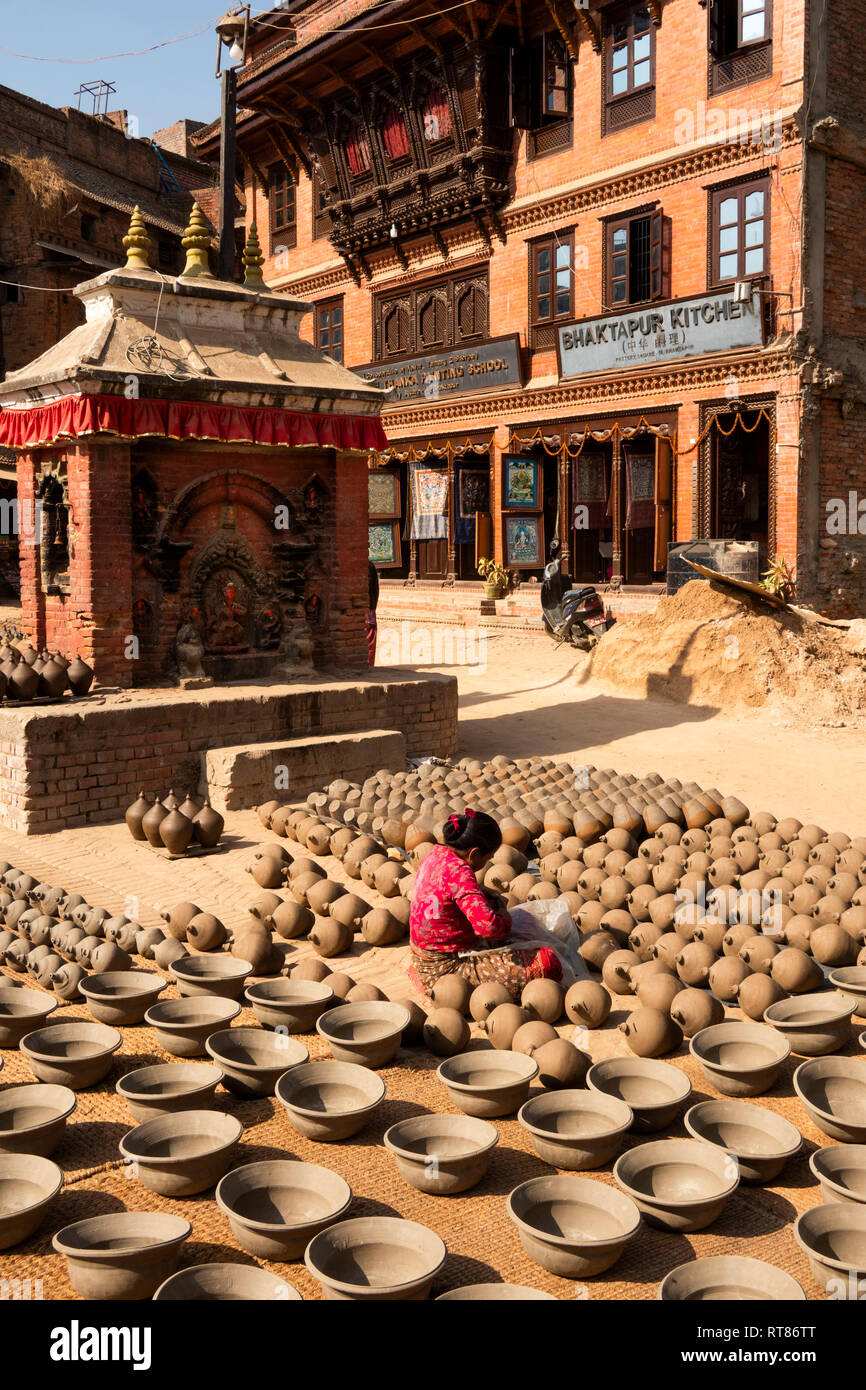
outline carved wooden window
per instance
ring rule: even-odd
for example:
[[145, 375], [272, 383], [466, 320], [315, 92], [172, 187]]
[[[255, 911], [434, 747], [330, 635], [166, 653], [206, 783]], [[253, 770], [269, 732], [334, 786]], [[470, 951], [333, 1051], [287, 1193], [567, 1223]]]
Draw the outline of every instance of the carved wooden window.
[[746, 84], [768, 75], [772, 69], [771, 39], [772, 35], [772, 0], [710, 0], [709, 9], [710, 94]]
[[402, 300], [385, 305], [382, 321], [382, 346], [385, 357], [409, 353], [413, 348], [413, 338], [409, 302]]
[[425, 351], [444, 347], [449, 337], [449, 318], [446, 297], [441, 293], [433, 293], [418, 305], [418, 347]]
[[390, 160], [395, 161], [407, 158], [410, 153], [410, 146], [408, 130], [403, 115], [394, 108], [391, 108], [383, 124], [382, 131], [382, 136], [386, 154]]
[[315, 306], [315, 342], [317, 347], [337, 362], [343, 363], [343, 297], [320, 303]]
[[606, 272], [605, 303], [612, 309], [670, 298], [670, 264], [671, 224], [659, 208], [646, 214], [614, 220], [606, 224]]
[[268, 174], [270, 229], [272, 243], [278, 241], [287, 246], [294, 246], [296, 242], [296, 190], [294, 178], [284, 163], [270, 167]]
[[345, 146], [346, 157], [350, 172], [353, 177], [360, 178], [368, 174], [370, 170], [370, 152], [369, 145], [366, 135], [356, 126], [346, 139]]
[[717, 285], [733, 281], [766, 275], [770, 268], [769, 252], [770, 188], [768, 179], [747, 182], [741, 186], [731, 185], [711, 191], [711, 252], [712, 282]]
[[604, 131], [609, 133], [651, 118], [655, 111], [655, 34], [648, 5], [640, 5], [621, 10], [607, 22], [605, 34], [605, 86]]
[[420, 108], [420, 113], [424, 139], [431, 144], [451, 139], [453, 134], [451, 114], [446, 93], [442, 89], [429, 91]]
[[483, 272], [451, 278], [413, 288], [396, 296], [384, 296], [375, 302], [374, 313], [375, 338], [374, 351], [376, 360], [386, 360], [391, 357], [440, 351], [467, 342], [482, 340], [488, 336], [489, 291], [486, 268]]
[[527, 130], [527, 153], [529, 158], [537, 158], [572, 144], [573, 75], [571, 59], [564, 41], [556, 30], [551, 30], [528, 44], [511, 51], [510, 123]]
[[556, 323], [573, 318], [573, 233], [569, 231], [530, 244], [530, 332], [531, 346], [535, 349], [545, 349], [555, 346]]
[[327, 236], [331, 227], [331, 219], [327, 207], [327, 200], [318, 173], [314, 173], [312, 188], [312, 229], [313, 241]]
[[551, 31], [544, 34], [541, 41], [540, 68], [541, 103], [539, 117], [541, 121], [560, 119], [571, 115], [572, 93], [572, 81], [571, 64], [565, 43], [558, 33]]
[[458, 342], [486, 336], [488, 330], [488, 307], [486, 285], [481, 279], [469, 282], [466, 286], [459, 284], [455, 287], [456, 298], [455, 305], [455, 335]]

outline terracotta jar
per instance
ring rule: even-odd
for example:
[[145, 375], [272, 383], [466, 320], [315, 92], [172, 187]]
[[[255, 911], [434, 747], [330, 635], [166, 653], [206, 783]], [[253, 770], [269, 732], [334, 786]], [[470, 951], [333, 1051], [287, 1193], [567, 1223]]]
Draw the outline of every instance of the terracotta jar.
[[227, 935], [225, 927], [216, 917], [209, 913], [203, 912], [193, 918], [189, 923], [187, 929], [187, 940], [196, 950], [204, 952], [218, 949], [225, 942]]
[[156, 848], [162, 848], [163, 844], [159, 832], [159, 827], [163, 819], [169, 814], [162, 802], [156, 797], [151, 807], [142, 818], [141, 825], [145, 837], [150, 845]]
[[15, 667], [8, 682], [7, 691], [8, 698], [22, 702], [27, 702], [34, 698], [37, 693], [39, 685], [39, 676], [32, 666], [22, 660]]
[[146, 841], [147, 838], [141, 824], [144, 816], [149, 811], [151, 803], [145, 798], [143, 790], [140, 790], [137, 800], [128, 807], [125, 813], [126, 824], [133, 838], [139, 841]]
[[87, 694], [94, 680], [94, 672], [77, 654], [74, 660], [68, 668], [66, 673], [69, 685], [74, 695], [82, 696]]
[[160, 915], [166, 924], [165, 929], [166, 935], [179, 941], [185, 940], [189, 923], [201, 913], [201, 909], [193, 903], [185, 901], [171, 908], [164, 908], [160, 910]]
[[207, 800], [194, 819], [194, 832], [195, 838], [199, 844], [206, 848], [211, 848], [216, 846], [222, 834], [224, 826], [224, 818], [210, 806]]
[[159, 824], [158, 831], [162, 842], [171, 854], [179, 855], [185, 852], [192, 838], [194, 826], [192, 820], [176, 807], [171, 810]]
[[59, 698], [67, 688], [68, 682], [66, 669], [50, 658], [41, 667], [39, 673], [39, 683], [38, 694], [53, 699]]

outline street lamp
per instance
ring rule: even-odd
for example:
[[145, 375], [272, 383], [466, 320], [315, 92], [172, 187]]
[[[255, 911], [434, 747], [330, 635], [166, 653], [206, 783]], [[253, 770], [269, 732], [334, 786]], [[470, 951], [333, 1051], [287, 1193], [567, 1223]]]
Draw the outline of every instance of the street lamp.
[[[223, 15], [216, 26], [218, 41], [216, 75], [221, 81], [219, 246], [218, 275], [221, 280], [231, 281], [234, 275], [235, 257], [234, 219], [235, 209], [237, 67], [245, 62], [250, 16], [250, 4]], [[228, 64], [222, 69], [223, 46], [228, 48]]]

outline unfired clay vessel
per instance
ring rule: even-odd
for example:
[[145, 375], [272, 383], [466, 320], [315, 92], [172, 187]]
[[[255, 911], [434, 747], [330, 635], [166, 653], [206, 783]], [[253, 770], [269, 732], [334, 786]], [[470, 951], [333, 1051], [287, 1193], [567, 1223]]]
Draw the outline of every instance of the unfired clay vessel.
[[522, 1246], [531, 1259], [552, 1273], [571, 1280], [592, 1277], [610, 1268], [619, 1258], [628, 1242], [636, 1236], [641, 1224], [640, 1212], [632, 1200], [608, 1186], [595, 1180], [567, 1175], [533, 1178], [513, 1190], [506, 1201], [507, 1214], [517, 1227]]
[[37, 1080], [78, 1090], [94, 1085], [108, 1073], [112, 1064], [113, 1055], [122, 1045], [121, 1034], [114, 1028], [98, 1023], [76, 1022], [58, 1023], [29, 1034], [21, 1040], [20, 1049], [27, 1059], [30, 1069]]
[[327, 1060], [320, 1060], [299, 1065], [286, 1072], [279, 1078], [275, 1090], [276, 1097], [286, 1110], [290, 1123], [303, 1136], [321, 1142], [337, 1142], [358, 1132], [379, 1106], [385, 1094], [385, 1084], [374, 1071], [354, 1064]]
[[690, 1052], [701, 1064], [705, 1075], [718, 1092], [739, 1099], [762, 1094], [775, 1084], [781, 1066], [790, 1053], [790, 1044], [767, 1026], [749, 1022], [728, 1021], [703, 1030], [692, 1038], [689, 1045]]
[[0, 1094], [0, 1154], [27, 1154], [49, 1157], [63, 1141], [67, 1120], [77, 1107], [77, 1097], [69, 1088], [50, 1084], [19, 1085], [4, 1089]]
[[176, 1268], [181, 1246], [191, 1233], [191, 1224], [182, 1217], [164, 1212], [122, 1211], [85, 1219], [64, 1227], [53, 1236], [53, 1249], [66, 1257], [68, 1275], [74, 1290], [84, 1299], [131, 1301], [151, 1298], [159, 1284]]
[[226, 1088], [242, 1098], [258, 1097], [272, 1095], [279, 1076], [285, 1071], [309, 1059], [309, 1052], [301, 1043], [283, 1034], [258, 1028], [240, 1027], [210, 1034], [205, 1041], [205, 1049], [224, 1073], [223, 1083]]
[[685, 1127], [694, 1138], [718, 1146], [737, 1160], [742, 1181], [750, 1183], [766, 1183], [777, 1177], [788, 1161], [798, 1153], [802, 1144], [800, 1132], [782, 1116], [761, 1106], [732, 1100], [702, 1102], [690, 1108], [684, 1116]]
[[222, 1077], [222, 1071], [216, 1066], [198, 1063], [171, 1063], [153, 1065], [137, 1069], [119, 1078], [115, 1088], [118, 1095], [125, 1099], [133, 1120], [139, 1124], [165, 1113], [181, 1110], [210, 1108], [214, 1101], [214, 1092]]
[[193, 1195], [214, 1185], [227, 1169], [243, 1129], [241, 1121], [234, 1116], [211, 1110], [187, 1110], [162, 1116], [145, 1122], [127, 1133], [119, 1143], [120, 1153], [133, 1167], [134, 1175], [147, 1188], [164, 1196], [179, 1197]]
[[691, 1082], [686, 1074], [672, 1065], [653, 1059], [621, 1058], [608, 1058], [595, 1063], [587, 1073], [587, 1087], [625, 1101], [633, 1111], [632, 1130], [637, 1133], [653, 1132], [663, 1129], [673, 1122], [691, 1092]]
[[175, 980], [181, 995], [185, 997], [216, 996], [227, 999], [239, 999], [243, 991], [246, 979], [252, 971], [252, 964], [247, 960], [229, 954], [217, 954], [202, 956], [185, 956], [171, 963], [168, 968]]
[[564, 1090], [533, 1097], [521, 1107], [517, 1119], [530, 1135], [534, 1148], [542, 1159], [557, 1168], [580, 1171], [601, 1167], [610, 1161], [620, 1150], [625, 1132], [630, 1128], [633, 1118], [631, 1108], [624, 1102], [612, 1096], [590, 1090]]
[[728, 1256], [714, 1256], [691, 1260], [670, 1271], [659, 1286], [658, 1299], [662, 1301], [805, 1301], [806, 1295], [799, 1283], [785, 1272], [766, 1262], [746, 1257]]
[[210, 995], [164, 1000], [154, 1005], [145, 1013], [145, 1021], [156, 1030], [157, 1041], [162, 1048], [173, 1055], [185, 1058], [201, 1056], [205, 1051], [205, 1040], [210, 1033], [226, 1028], [241, 1011], [241, 1005], [235, 1001]]
[[327, 1300], [421, 1300], [428, 1296], [432, 1282], [445, 1260], [446, 1248], [439, 1236], [417, 1223], [393, 1217], [362, 1217], [337, 1223], [315, 1237], [308, 1246], [304, 1258], [306, 1266], [321, 1285]]
[[0, 1153], [0, 1250], [5, 1250], [29, 1238], [42, 1222], [48, 1208], [63, 1184], [62, 1170], [49, 1159], [32, 1154]]
[[492, 1050], [467, 1052], [443, 1061], [437, 1069], [437, 1075], [444, 1085], [453, 1103], [465, 1113], [480, 1118], [492, 1118], [513, 1113], [527, 1098], [530, 1083], [538, 1073], [538, 1065], [535, 1059], [519, 1053]]
[[650, 1142], [638, 1146], [620, 1157], [614, 1166], [613, 1176], [624, 1192], [633, 1200], [650, 1223], [668, 1231], [684, 1233], [700, 1230], [712, 1223], [721, 1213], [728, 1198], [739, 1184], [738, 1165], [721, 1149], [698, 1141], [673, 1139]]
[[394, 1155], [399, 1173], [413, 1186], [423, 1192], [441, 1196], [453, 1195], [475, 1186], [486, 1173], [492, 1151], [499, 1138], [497, 1130], [485, 1121], [471, 1117], [435, 1114], [418, 1116], [397, 1122], [385, 1132], [383, 1144]]
[[284, 1261], [300, 1259], [311, 1239], [326, 1227], [343, 1218], [352, 1200], [351, 1188], [339, 1175], [320, 1165], [292, 1160], [270, 1160], [243, 1165], [226, 1174], [216, 1186], [215, 1202], [227, 1219], [235, 1238], [244, 1250], [262, 1259]]
[[410, 1020], [405, 1006], [386, 1001], [377, 1001], [366, 1003], [348, 1003], [321, 1014], [316, 1023], [316, 1030], [326, 1042], [335, 1060], [351, 1062], [370, 1067], [384, 1066], [393, 1059], [399, 1049], [402, 1031]]

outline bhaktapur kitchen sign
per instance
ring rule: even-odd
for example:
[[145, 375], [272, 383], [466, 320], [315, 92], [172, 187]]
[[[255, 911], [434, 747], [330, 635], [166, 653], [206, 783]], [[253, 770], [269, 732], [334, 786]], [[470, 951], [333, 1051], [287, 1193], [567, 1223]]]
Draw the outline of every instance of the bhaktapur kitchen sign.
[[390, 393], [392, 401], [432, 400], [464, 393], [521, 384], [518, 336], [489, 341], [476, 347], [457, 348], [388, 363], [359, 367], [354, 369], [363, 380]]
[[651, 365], [692, 356], [763, 345], [760, 297], [755, 291], [750, 301], [736, 302], [732, 291], [691, 298], [640, 311], [633, 310], [561, 326], [558, 338], [561, 376], [565, 378], [596, 372]]

